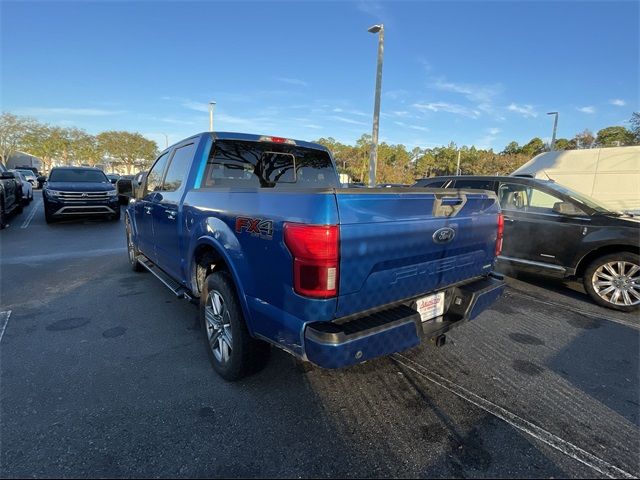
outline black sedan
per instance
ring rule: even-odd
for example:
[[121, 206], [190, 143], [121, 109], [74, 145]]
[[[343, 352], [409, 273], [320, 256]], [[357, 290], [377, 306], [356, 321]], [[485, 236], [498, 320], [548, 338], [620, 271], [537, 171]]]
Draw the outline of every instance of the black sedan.
[[492, 191], [497, 194], [504, 216], [504, 239], [502, 254], [498, 259], [498, 269], [506, 273], [513, 269], [530, 271], [565, 278], [581, 278], [588, 293], [596, 303], [606, 307], [624, 311], [637, 310], [640, 306], [640, 218], [626, 213], [612, 211], [591, 198], [571, 190], [552, 181], [519, 177], [483, 176], [445, 176], [419, 179], [413, 187], [469, 189], [480, 189]]

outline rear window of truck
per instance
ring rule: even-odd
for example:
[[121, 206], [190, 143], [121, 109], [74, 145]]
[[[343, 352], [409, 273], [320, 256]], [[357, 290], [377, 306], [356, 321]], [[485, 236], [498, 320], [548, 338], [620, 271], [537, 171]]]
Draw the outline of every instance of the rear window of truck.
[[298, 187], [323, 188], [338, 188], [339, 182], [328, 152], [292, 145], [287, 145], [262, 142], [232, 141], [216, 141], [208, 159], [201, 187], [277, 188]]

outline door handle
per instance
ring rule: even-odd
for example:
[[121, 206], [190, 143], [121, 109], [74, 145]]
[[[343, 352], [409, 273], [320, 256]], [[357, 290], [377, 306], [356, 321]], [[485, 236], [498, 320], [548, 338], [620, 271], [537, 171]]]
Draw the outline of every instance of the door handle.
[[514, 219], [508, 217], [504, 217], [503, 215], [504, 222], [505, 221], [512, 223], [514, 222]]
[[145, 213], [151, 215], [151, 210], [153, 209], [149, 206], [145, 206], [144, 209]]
[[173, 220], [175, 220], [177, 212], [170, 210], [169, 211], [168, 209], [167, 214], [168, 219]]

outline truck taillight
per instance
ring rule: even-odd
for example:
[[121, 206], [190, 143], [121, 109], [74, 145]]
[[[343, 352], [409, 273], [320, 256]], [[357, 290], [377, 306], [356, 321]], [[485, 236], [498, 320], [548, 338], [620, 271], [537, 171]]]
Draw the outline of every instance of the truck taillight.
[[501, 255], [503, 242], [504, 222], [504, 217], [501, 212], [498, 216], [497, 233], [495, 251], [495, 255], [497, 256]]
[[293, 280], [295, 292], [304, 296], [318, 298], [328, 298], [337, 296], [339, 275], [339, 231], [337, 225], [311, 225], [291, 223], [284, 223], [284, 240], [285, 244], [293, 256]]

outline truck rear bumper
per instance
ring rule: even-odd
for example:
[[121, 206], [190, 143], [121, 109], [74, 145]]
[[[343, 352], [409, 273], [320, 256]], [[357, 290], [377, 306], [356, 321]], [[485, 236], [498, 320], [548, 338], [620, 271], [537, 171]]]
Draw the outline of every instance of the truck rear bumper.
[[441, 316], [423, 323], [417, 311], [412, 308], [410, 301], [363, 317], [333, 322], [319, 322], [306, 325], [304, 336], [306, 359], [323, 368], [339, 368], [348, 366], [381, 356], [403, 351], [418, 345], [421, 340], [436, 337], [461, 324], [476, 317], [498, 299], [503, 292], [505, 285], [501, 277], [493, 275], [447, 290], [445, 296], [445, 313]]

